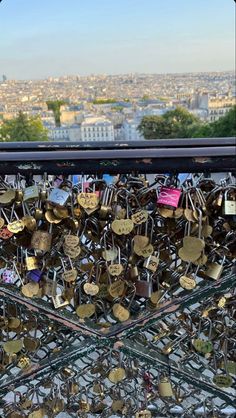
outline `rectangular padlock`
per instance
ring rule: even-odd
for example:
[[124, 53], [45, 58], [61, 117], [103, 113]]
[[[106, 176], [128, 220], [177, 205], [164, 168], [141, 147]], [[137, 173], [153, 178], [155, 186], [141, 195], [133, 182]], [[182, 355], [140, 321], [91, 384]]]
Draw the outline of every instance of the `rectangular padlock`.
[[173, 396], [173, 392], [170, 380], [166, 377], [162, 377], [158, 385], [158, 389], [159, 391], [160, 397], [171, 397]]
[[65, 206], [68, 200], [70, 195], [67, 191], [57, 188], [56, 188], [51, 191], [49, 196], [48, 198], [48, 202], [50, 202], [52, 204], [59, 206]]
[[219, 280], [220, 277], [223, 271], [223, 267], [222, 263], [221, 265], [215, 262], [212, 262], [207, 264], [207, 268], [205, 272], [205, 274], [206, 276], [211, 278], [215, 280]]
[[37, 258], [33, 256], [29, 256], [28, 258], [28, 255], [25, 259], [26, 267], [27, 270], [29, 271], [38, 269], [38, 262]]
[[145, 297], [149, 298], [151, 296], [152, 292], [152, 282], [144, 280], [137, 280], [135, 283], [136, 291], [136, 295], [138, 296]]
[[223, 213], [225, 215], [236, 215], [236, 201], [230, 200], [226, 200], [225, 202], [224, 200]]
[[170, 206], [177, 209], [179, 202], [182, 191], [179, 189], [178, 189], [167, 187], [162, 186], [159, 194], [157, 202], [158, 204]]
[[69, 302], [63, 299], [61, 295], [57, 295], [52, 297], [52, 301], [55, 308], [58, 309], [68, 305], [69, 303]]
[[57, 282], [54, 280], [48, 279], [47, 277], [44, 287], [44, 294], [49, 297], [56, 297], [57, 287]]
[[156, 272], [157, 269], [159, 264], [159, 258], [153, 255], [150, 256], [146, 259], [145, 260], [143, 265], [144, 267], [152, 272]]
[[[230, 189], [229, 189], [225, 192], [224, 196], [223, 213], [225, 215], [236, 215], [236, 200], [229, 198], [230, 196]], [[235, 193], [234, 196], [235, 198]]]
[[34, 186], [27, 187], [24, 191], [23, 201], [25, 202], [29, 200], [35, 200], [39, 198], [39, 190], [37, 186], [33, 185]]

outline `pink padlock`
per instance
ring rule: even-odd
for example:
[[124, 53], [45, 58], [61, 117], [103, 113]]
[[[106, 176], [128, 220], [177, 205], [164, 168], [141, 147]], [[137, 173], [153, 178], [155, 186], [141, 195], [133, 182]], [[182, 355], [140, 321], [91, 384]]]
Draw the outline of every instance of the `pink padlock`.
[[[84, 182], [83, 185], [84, 190], [87, 194], [89, 187], [90, 189], [90, 182]], [[92, 193], [95, 193], [96, 195], [96, 196], [100, 197], [100, 191], [96, 190]]]
[[158, 197], [157, 203], [161, 205], [165, 205], [170, 206], [176, 208], [178, 207], [178, 205], [182, 191], [179, 189], [174, 188], [170, 188], [162, 186]]

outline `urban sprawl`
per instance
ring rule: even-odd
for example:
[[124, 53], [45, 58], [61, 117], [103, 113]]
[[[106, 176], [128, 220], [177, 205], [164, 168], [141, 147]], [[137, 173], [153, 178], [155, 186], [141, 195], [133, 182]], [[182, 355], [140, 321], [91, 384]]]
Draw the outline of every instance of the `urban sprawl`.
[[[17, 116], [18, 112], [22, 111], [30, 116], [38, 115], [48, 130], [49, 139], [55, 141], [105, 141], [122, 140], [126, 141], [143, 139], [138, 127], [143, 117], [150, 115], [162, 115], [166, 112], [180, 106], [184, 107], [204, 121], [213, 122], [230, 110], [236, 102], [236, 92], [234, 71], [221, 72], [170, 74], [149, 74], [103, 75], [51, 77], [43, 80], [29, 80], [25, 81], [9, 80], [4, 74], [0, 81], [0, 124]], [[50, 101], [60, 100], [64, 102], [61, 108], [61, 125], [56, 127], [53, 113], [46, 104]]]

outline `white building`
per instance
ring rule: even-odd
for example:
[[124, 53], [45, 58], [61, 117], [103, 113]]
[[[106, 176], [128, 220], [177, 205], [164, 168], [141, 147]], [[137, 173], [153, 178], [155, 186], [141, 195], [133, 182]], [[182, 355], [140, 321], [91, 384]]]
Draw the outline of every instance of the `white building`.
[[68, 126], [56, 127], [48, 128], [49, 134], [49, 139], [53, 141], [70, 141], [72, 142], [81, 141], [81, 129], [80, 125], [74, 125], [66, 127]]
[[104, 118], [100, 117], [89, 117], [84, 119], [84, 120], [81, 124], [81, 140], [84, 141], [113, 141], [114, 139], [114, 128], [112, 122]]
[[125, 141], [133, 141], [144, 140], [144, 139], [143, 135], [139, 132], [138, 127], [140, 125], [142, 118], [136, 118], [138, 119], [125, 120], [123, 124], [123, 136]]
[[66, 127], [53, 127], [48, 129], [49, 133], [49, 139], [53, 141], [68, 141], [69, 139], [68, 128]]

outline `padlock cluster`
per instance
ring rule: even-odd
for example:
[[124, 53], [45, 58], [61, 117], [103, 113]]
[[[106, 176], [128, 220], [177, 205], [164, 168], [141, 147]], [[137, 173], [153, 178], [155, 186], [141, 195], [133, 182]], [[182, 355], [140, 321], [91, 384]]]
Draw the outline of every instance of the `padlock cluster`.
[[70, 177], [45, 175], [28, 179], [19, 175], [0, 178], [0, 297], [1, 303], [0, 394], [1, 398], [0, 415], [7, 418], [29, 418], [58, 417], [63, 413], [70, 417], [107, 417], [149, 418], [153, 416], [190, 418], [194, 416], [233, 417], [235, 412], [234, 396], [236, 388], [235, 349], [236, 318], [234, 305], [235, 293], [236, 189], [231, 178], [217, 185], [213, 179], [205, 179], [203, 175], [191, 175], [180, 181], [178, 176], [158, 175], [149, 179], [142, 175], [134, 176], [125, 175], [114, 177], [112, 185], [95, 176], [81, 176], [76, 184]]
[[228, 416], [232, 416], [231, 412], [236, 409], [225, 408], [225, 403], [216, 398], [212, 393], [206, 391], [203, 402], [201, 390], [190, 382], [185, 382], [176, 378], [174, 373], [170, 375], [166, 368], [159, 369], [139, 359], [134, 358], [117, 350], [105, 348], [94, 348], [93, 353], [84, 354], [83, 358], [75, 360], [73, 363], [69, 361], [66, 366], [59, 367], [57, 371], [46, 372], [43, 378], [36, 375], [34, 384], [19, 385], [18, 390], [11, 391], [3, 397], [2, 408], [3, 413], [6, 418], [41, 417], [56, 417], [63, 413], [70, 417], [84, 417], [91, 418], [97, 416], [105, 418], [112, 417], [125, 417], [132, 418], [155, 417], [158, 412], [164, 418], [181, 416], [186, 417], [207, 414], [229, 412]]
[[117, 178], [113, 185], [107, 185], [105, 181], [96, 178], [88, 179], [82, 178], [80, 183], [73, 185], [69, 179], [54, 179], [44, 174], [42, 179], [36, 180], [29, 185], [18, 175], [11, 184], [3, 183], [0, 198], [0, 267], [0, 281], [12, 289], [17, 287], [25, 298], [44, 299], [56, 309], [64, 309], [77, 316], [80, 320], [91, 320], [99, 327], [108, 328], [117, 323], [122, 323], [135, 319], [148, 312], [153, 312], [178, 294], [185, 296], [199, 288], [220, 280], [224, 275], [231, 271], [235, 255], [235, 218], [236, 214], [235, 185], [219, 186], [212, 180], [185, 181], [181, 185], [176, 176], [157, 176], [151, 186], [142, 176], [136, 177]]

